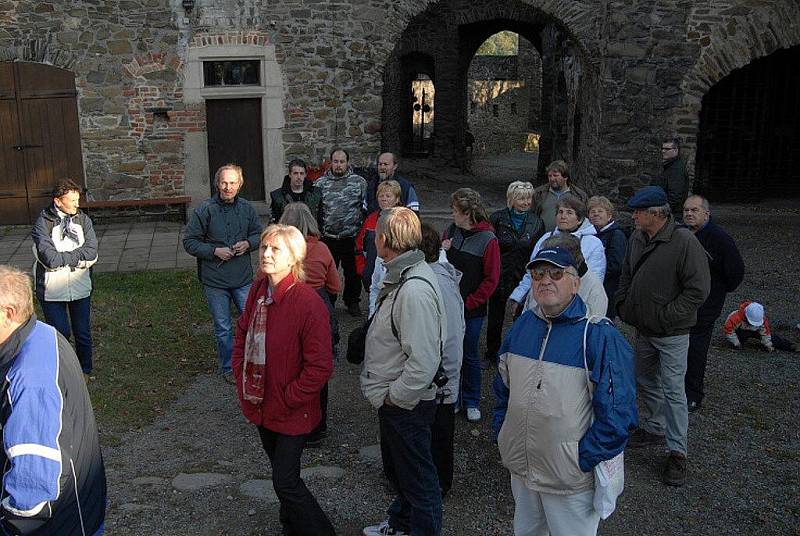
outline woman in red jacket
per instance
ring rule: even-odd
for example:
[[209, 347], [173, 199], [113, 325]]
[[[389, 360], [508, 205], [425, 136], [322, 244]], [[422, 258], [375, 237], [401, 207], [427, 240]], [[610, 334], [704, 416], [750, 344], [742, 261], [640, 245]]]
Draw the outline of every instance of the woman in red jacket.
[[263, 446], [271, 462], [273, 485], [280, 502], [280, 518], [285, 534], [312, 535], [335, 535], [331, 523], [300, 477], [300, 460], [307, 436], [320, 421], [320, 391], [332, 374], [331, 335], [327, 308], [315, 290], [303, 282], [304, 277], [303, 262], [306, 252], [306, 243], [300, 231], [291, 226], [271, 225], [262, 233], [260, 243], [260, 269], [267, 276], [254, 281], [248, 296], [245, 309], [238, 321], [232, 361], [239, 399], [244, 416], [257, 426]]

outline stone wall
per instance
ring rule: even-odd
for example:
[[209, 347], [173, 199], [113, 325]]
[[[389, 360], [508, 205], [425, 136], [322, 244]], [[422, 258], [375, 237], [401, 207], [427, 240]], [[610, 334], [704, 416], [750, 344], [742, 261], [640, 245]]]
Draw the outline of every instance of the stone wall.
[[470, 130], [475, 137], [474, 155], [496, 154], [524, 150], [530, 133], [539, 133], [539, 118], [541, 107], [541, 58], [531, 43], [524, 39], [519, 39], [519, 54], [511, 56], [474, 56], [468, 72], [468, 118]]
[[467, 69], [475, 50], [486, 37], [501, 30], [515, 31], [535, 45], [542, 58], [541, 163], [560, 156], [569, 160], [585, 185], [621, 199], [660, 171], [660, 137], [674, 131], [686, 139], [686, 157], [693, 162], [702, 96], [711, 86], [733, 70], [774, 51], [800, 43], [800, 4], [795, 0], [755, 1], [749, 0], [640, 0], [634, 3], [617, 0], [491, 0], [483, 3], [466, 0], [349, 0], [333, 3], [304, 0], [265, 2], [253, 0], [197, 0], [193, 12], [186, 14], [179, 0], [127, 0], [123, 2], [0, 0], [0, 60], [39, 61], [71, 69], [76, 75], [85, 175], [90, 194], [97, 198], [150, 197], [209, 191], [207, 163], [203, 163], [204, 104], [186, 99], [187, 53], [196, 36], [258, 34], [276, 63], [266, 97], [277, 103], [279, 114], [269, 110], [273, 136], [265, 144], [265, 159], [271, 159], [268, 187], [277, 187], [276, 164], [296, 156], [318, 163], [335, 144], [349, 148], [357, 165], [366, 163], [380, 148], [401, 149], [408, 128], [403, 119], [408, 102], [407, 77], [413, 62], [427, 62], [437, 90], [436, 155], [455, 164], [463, 153], [463, 134], [467, 119]]

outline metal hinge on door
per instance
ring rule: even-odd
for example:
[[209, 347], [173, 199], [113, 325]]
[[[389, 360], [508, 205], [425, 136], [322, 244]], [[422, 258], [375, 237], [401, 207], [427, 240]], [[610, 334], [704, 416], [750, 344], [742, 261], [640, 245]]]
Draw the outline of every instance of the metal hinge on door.
[[42, 145], [33, 145], [27, 144], [25, 145], [16, 145], [11, 147], [15, 149], [15, 150], [20, 151], [21, 151], [28, 148], [41, 148], [44, 146]]

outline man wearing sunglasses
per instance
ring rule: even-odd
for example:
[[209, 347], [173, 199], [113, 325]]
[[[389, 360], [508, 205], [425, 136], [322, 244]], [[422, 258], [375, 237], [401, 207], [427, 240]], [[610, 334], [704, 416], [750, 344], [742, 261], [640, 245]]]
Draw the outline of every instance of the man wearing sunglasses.
[[596, 534], [600, 517], [593, 507], [594, 484], [593, 467], [600, 462], [613, 458], [624, 449], [630, 431], [638, 425], [632, 354], [631, 346], [607, 319], [589, 320], [585, 304], [577, 294], [580, 282], [575, 259], [564, 247], [541, 248], [529, 265], [536, 307], [522, 314], [515, 322], [501, 347], [494, 389], [497, 400], [493, 421], [493, 429], [504, 466], [509, 469], [515, 505], [514, 534], [566, 534], [584, 536]]

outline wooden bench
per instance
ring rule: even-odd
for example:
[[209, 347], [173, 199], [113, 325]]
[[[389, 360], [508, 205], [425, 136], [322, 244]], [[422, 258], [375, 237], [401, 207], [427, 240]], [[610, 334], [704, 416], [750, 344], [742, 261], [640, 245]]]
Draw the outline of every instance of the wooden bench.
[[156, 198], [140, 199], [99, 200], [86, 201], [81, 204], [81, 208], [85, 208], [88, 212], [95, 209], [118, 208], [154, 206], [178, 206], [182, 207], [183, 224], [187, 222], [187, 213], [188, 207], [191, 202], [191, 196], [183, 196], [179, 197]]

